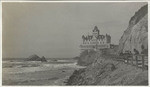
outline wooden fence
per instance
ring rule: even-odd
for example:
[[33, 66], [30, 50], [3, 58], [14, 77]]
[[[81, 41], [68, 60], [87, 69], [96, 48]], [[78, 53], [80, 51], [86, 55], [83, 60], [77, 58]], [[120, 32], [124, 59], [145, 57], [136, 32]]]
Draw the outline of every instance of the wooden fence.
[[148, 69], [148, 55], [144, 55], [140, 54], [138, 55], [128, 55], [123, 57], [125, 58], [123, 58], [125, 63], [130, 64], [143, 69]]

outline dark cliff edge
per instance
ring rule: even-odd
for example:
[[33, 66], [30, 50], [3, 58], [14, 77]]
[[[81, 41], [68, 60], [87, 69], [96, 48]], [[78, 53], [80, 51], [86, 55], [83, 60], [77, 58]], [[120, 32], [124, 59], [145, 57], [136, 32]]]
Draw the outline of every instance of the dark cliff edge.
[[[128, 50], [132, 51], [133, 48], [139, 48], [136, 50], [141, 51], [141, 50], [140, 46], [144, 44], [144, 48], [146, 49], [148, 44], [147, 45], [146, 38], [146, 34], [148, 30], [147, 26], [147, 5], [145, 5], [138, 11], [135, 14], [131, 19], [129, 22], [129, 25], [127, 29], [124, 33], [120, 40], [119, 44], [119, 48], [115, 49], [117, 51], [113, 51], [113, 49], [108, 49], [109, 51], [105, 53], [102, 51], [96, 51], [98, 52], [92, 51], [90, 52], [86, 51], [82, 52], [79, 58], [78, 59], [78, 65], [83, 65], [88, 67], [82, 69], [76, 70], [73, 73], [70, 77], [67, 82], [67, 85], [110, 85], [116, 85], [121, 86], [119, 85], [134, 86], [138, 86], [142, 85], [144, 86], [148, 85], [148, 70], [143, 70], [140, 68], [138, 68], [136, 67], [117, 60], [117, 56], [116, 52], [120, 52]], [[136, 44], [133, 42], [138, 39], [136, 38], [140, 39], [139, 43]], [[128, 48], [132, 48], [132, 49], [128, 49]], [[139, 46], [138, 44], [140, 44], [141, 45]], [[136, 45], [135, 47], [134, 44]], [[130, 47], [127, 46], [129, 45]]]

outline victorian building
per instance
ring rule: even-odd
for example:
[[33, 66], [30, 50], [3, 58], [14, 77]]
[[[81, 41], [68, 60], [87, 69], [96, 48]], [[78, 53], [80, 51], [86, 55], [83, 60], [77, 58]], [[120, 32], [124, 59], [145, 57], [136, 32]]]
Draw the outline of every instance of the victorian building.
[[96, 25], [92, 31], [92, 34], [90, 35], [82, 35], [82, 39], [83, 41], [81, 45], [80, 46], [81, 50], [94, 49], [99, 49], [110, 48], [111, 42], [111, 36], [107, 34], [106, 35], [102, 35], [101, 36], [100, 31]]

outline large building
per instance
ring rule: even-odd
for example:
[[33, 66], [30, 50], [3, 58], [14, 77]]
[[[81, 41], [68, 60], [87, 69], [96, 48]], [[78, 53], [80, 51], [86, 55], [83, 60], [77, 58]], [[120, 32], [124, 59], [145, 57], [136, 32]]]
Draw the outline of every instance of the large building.
[[82, 35], [82, 39], [83, 41], [81, 45], [80, 46], [81, 50], [86, 50], [95, 49], [99, 49], [110, 48], [111, 44], [111, 36], [107, 34], [106, 35], [102, 35], [101, 36], [100, 31], [96, 25], [92, 31], [92, 35]]

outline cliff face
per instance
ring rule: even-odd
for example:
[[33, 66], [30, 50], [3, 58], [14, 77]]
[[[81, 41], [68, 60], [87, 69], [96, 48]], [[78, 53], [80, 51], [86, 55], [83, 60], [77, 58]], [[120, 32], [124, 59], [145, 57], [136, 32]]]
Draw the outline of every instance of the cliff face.
[[148, 6], [146, 5], [144, 6], [139, 10], [136, 12], [134, 16], [130, 19], [128, 28], [124, 31], [124, 33], [119, 42], [119, 52], [125, 53], [123, 52], [127, 51], [132, 51], [130, 52], [134, 53], [134, 49], [136, 49], [140, 54], [142, 50], [141, 46], [143, 45], [144, 49], [148, 49]]
[[92, 64], [95, 58], [96, 58], [95, 53], [97, 52], [93, 51], [90, 51], [86, 50], [84, 51], [80, 54], [80, 58], [79, 56], [77, 63], [79, 64], [77, 65], [86, 66]]
[[103, 52], [99, 52], [101, 51], [97, 52], [93, 50], [89, 51], [86, 50], [81, 53], [79, 58], [78, 59], [77, 64], [81, 66], [87, 66], [91, 64], [95, 61], [97, 57], [103, 54], [114, 55], [116, 55], [118, 52], [118, 45], [115, 45], [114, 48], [108, 49], [103, 49]]
[[[148, 85], [148, 70], [142, 71], [142, 69], [137, 68], [131, 65], [124, 64], [123, 62], [116, 61], [112, 60], [111, 55], [110, 57], [106, 56], [98, 56], [98, 57], [91, 65], [87, 66], [87, 68], [82, 69], [74, 71], [74, 73], [70, 77], [67, 83], [67, 85]], [[98, 55], [100, 54], [95, 54]]]

